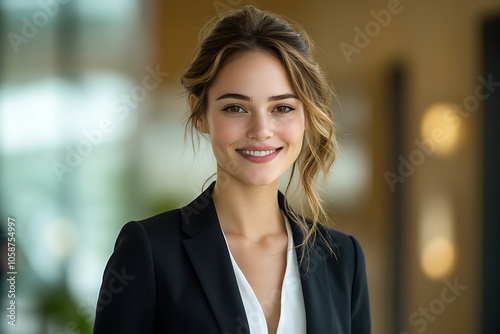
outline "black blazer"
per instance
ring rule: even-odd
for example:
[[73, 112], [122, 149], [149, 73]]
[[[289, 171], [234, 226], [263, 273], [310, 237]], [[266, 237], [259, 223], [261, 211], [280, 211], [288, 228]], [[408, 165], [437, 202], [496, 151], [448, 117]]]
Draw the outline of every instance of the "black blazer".
[[[212, 196], [213, 184], [192, 202], [183, 208], [163, 213], [145, 220], [128, 222], [122, 229], [117, 239], [114, 251], [105, 269], [97, 306], [94, 334], [131, 333], [234, 334], [249, 333], [247, 320], [225, 240], [219, 224]], [[320, 233], [329, 234], [335, 244], [336, 256], [332, 255], [318, 242], [299, 267], [306, 313], [307, 333], [313, 334], [370, 333], [369, 303], [364, 256], [357, 240], [340, 232], [321, 227]], [[303, 237], [297, 225], [289, 217], [295, 244], [301, 244]], [[284, 209], [284, 196], [278, 193], [280, 206]], [[297, 258], [301, 255], [298, 249]]]

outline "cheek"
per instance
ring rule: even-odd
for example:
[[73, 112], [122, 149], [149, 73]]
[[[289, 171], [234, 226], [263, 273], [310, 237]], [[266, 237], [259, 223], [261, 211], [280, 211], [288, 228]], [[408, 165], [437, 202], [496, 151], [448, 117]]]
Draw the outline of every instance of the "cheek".
[[208, 125], [209, 127], [209, 133], [213, 147], [213, 148], [224, 149], [223, 147], [218, 147], [223, 144], [229, 145], [236, 141], [241, 136], [242, 130], [238, 123], [226, 119], [222, 119], [212, 118]]
[[283, 125], [281, 133], [283, 139], [292, 145], [301, 147], [303, 141], [305, 130], [305, 126], [304, 121], [301, 117], [296, 119], [290, 120], [282, 124]]

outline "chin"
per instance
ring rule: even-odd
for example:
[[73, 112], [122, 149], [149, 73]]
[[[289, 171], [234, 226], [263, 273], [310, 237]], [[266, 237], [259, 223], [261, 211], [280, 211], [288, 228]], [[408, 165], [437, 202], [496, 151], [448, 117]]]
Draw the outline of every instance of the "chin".
[[227, 168], [226, 169], [219, 165], [220, 169], [224, 171], [225, 176], [243, 185], [252, 186], [267, 186], [277, 184], [279, 184], [280, 177], [284, 174], [285, 170], [281, 173], [281, 168], [239, 168], [237, 169], [233, 168], [232, 170], [237, 172], [229, 172]]
[[254, 175], [241, 178], [242, 181], [247, 184], [253, 186], [265, 186], [272, 185], [278, 183], [279, 183], [279, 176], [272, 176], [268, 174], [269, 175]]

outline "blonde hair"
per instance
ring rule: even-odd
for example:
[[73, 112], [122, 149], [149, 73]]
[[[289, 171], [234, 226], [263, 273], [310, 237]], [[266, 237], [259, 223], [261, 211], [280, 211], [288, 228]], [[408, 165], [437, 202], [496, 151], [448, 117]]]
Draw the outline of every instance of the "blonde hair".
[[[312, 56], [313, 44], [304, 31], [294, 29], [291, 24], [275, 15], [248, 5], [241, 9], [232, 11], [210, 23], [205, 28], [194, 59], [179, 80], [189, 95], [195, 95], [199, 100], [190, 112], [186, 125], [193, 134], [203, 120], [208, 104], [207, 98], [208, 92], [222, 67], [236, 56], [249, 51], [259, 50], [270, 52], [281, 61], [286, 70], [295, 93], [304, 106], [306, 125], [304, 145], [297, 161], [293, 164], [292, 172], [284, 195], [288, 194], [294, 174], [298, 173], [310, 213], [310, 221], [305, 220], [306, 214], [301, 204], [300, 215], [296, 215], [285, 200], [286, 213], [300, 226], [304, 235], [304, 241], [300, 246], [314, 244], [319, 225], [328, 225], [330, 221], [323, 205], [314, 187], [314, 181], [320, 170], [327, 178], [331, 166], [335, 160], [336, 148], [335, 129], [330, 104], [333, 93], [322, 70]], [[325, 241], [331, 251], [331, 243], [321, 234], [320, 238]]]

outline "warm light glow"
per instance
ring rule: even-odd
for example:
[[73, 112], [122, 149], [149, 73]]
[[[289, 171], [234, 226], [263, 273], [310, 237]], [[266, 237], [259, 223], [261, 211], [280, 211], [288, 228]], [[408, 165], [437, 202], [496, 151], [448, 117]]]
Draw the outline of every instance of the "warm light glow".
[[424, 272], [427, 276], [433, 279], [441, 279], [447, 276], [451, 271], [454, 265], [455, 259], [455, 250], [451, 239], [444, 237], [438, 237], [426, 243], [421, 252], [421, 265]]
[[419, 238], [420, 252], [420, 261], [423, 272], [430, 278], [438, 280], [447, 276], [454, 268], [456, 251], [454, 241], [454, 222], [452, 206], [448, 197], [442, 194], [429, 194], [423, 198], [420, 214]]
[[446, 155], [450, 154], [457, 149], [460, 139], [461, 133], [460, 129], [462, 121], [458, 108], [451, 104], [447, 103], [437, 103], [432, 105], [426, 110], [422, 119], [421, 128], [421, 132], [422, 140], [427, 143], [428, 150], [435, 154]]

